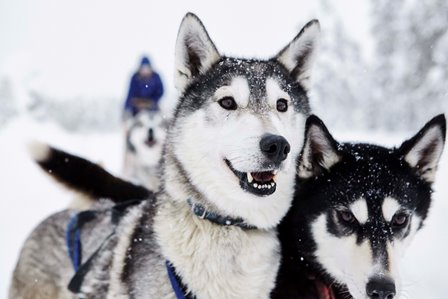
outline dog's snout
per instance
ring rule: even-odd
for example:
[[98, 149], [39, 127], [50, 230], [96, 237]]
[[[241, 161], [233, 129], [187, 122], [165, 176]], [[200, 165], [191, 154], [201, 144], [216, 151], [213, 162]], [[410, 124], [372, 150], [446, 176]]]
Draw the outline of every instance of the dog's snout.
[[154, 133], [152, 128], [151, 127], [148, 131], [148, 139], [149, 141], [153, 141], [154, 139]]
[[366, 291], [369, 298], [376, 299], [391, 299], [395, 298], [396, 292], [395, 284], [394, 283], [392, 279], [385, 277], [375, 277], [371, 279], [367, 283], [366, 287]]
[[261, 151], [265, 154], [265, 156], [274, 162], [278, 163], [284, 161], [287, 157], [290, 151], [290, 146], [288, 142], [284, 137], [278, 135], [268, 134], [261, 139], [260, 143], [260, 147]]

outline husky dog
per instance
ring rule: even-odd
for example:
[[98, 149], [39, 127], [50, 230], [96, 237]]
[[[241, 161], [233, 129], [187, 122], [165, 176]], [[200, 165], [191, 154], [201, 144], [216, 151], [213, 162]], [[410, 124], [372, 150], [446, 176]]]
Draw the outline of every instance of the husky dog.
[[297, 185], [293, 205], [279, 227], [283, 258], [273, 298], [324, 298], [389, 299], [401, 297], [401, 287], [399, 275], [399, 260], [415, 234], [422, 226], [431, 203], [431, 185], [434, 181], [437, 167], [444, 145], [446, 129], [445, 116], [439, 115], [430, 121], [413, 137], [397, 148], [392, 149], [368, 144], [337, 143], [317, 117], [311, 116], [307, 122], [305, 145], [299, 161]]
[[[311, 68], [319, 32], [318, 21], [310, 21], [293, 40], [271, 60], [240, 59], [221, 56], [198, 18], [192, 14], [187, 14], [181, 24], [176, 44], [175, 81], [177, 87], [182, 93], [167, 135], [162, 158], [161, 190], [154, 196], [125, 211], [111, 233], [110, 216], [107, 211], [100, 211], [94, 220], [83, 227], [80, 237], [82, 245], [82, 279], [75, 279], [77, 286], [72, 288], [79, 296], [89, 298], [176, 298], [175, 293], [198, 299], [213, 298], [269, 298], [280, 262], [280, 250], [276, 227], [291, 205], [296, 175], [295, 163], [302, 147], [305, 121], [310, 109], [307, 96]], [[66, 287], [74, 273], [66, 250], [64, 234], [74, 212], [66, 210], [51, 216], [37, 227], [25, 243], [14, 274], [9, 298], [74, 298]], [[45, 163], [53, 160], [53, 149], [40, 146], [34, 154], [38, 161]], [[83, 185], [82, 180], [76, 180], [77, 184]]]
[[157, 190], [160, 182], [160, 170], [159, 166], [163, 145], [166, 137], [167, 123], [161, 112], [153, 112], [144, 110], [138, 113], [136, 116], [129, 119], [125, 122], [126, 139], [123, 172], [123, 177], [138, 184], [142, 184], [150, 190]]

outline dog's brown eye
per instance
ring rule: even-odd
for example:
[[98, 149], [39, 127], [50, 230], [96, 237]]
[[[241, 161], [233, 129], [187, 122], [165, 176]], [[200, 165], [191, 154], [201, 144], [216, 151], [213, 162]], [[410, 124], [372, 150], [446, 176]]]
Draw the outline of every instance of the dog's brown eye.
[[396, 228], [403, 227], [408, 223], [409, 216], [407, 214], [403, 213], [399, 213], [395, 215], [394, 215], [391, 222], [392, 226]]
[[279, 112], [286, 112], [288, 109], [288, 104], [286, 99], [280, 98], [282, 99], [277, 100], [277, 102], [276, 107]]
[[350, 224], [355, 222], [356, 220], [356, 219], [352, 213], [348, 211], [338, 211], [338, 217], [342, 222]]
[[227, 110], [235, 110], [237, 109], [237, 105], [233, 97], [225, 97], [221, 99], [218, 102], [222, 108], [226, 109]]

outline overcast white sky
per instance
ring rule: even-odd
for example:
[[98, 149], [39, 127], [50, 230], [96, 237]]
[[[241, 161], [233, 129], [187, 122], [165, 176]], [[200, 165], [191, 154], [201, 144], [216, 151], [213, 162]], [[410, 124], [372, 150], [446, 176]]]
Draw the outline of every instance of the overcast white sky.
[[[168, 87], [172, 87], [172, 77], [174, 45], [178, 27], [184, 14], [189, 11], [196, 13], [202, 20], [219, 49], [226, 54], [267, 57], [272, 56], [294, 37], [303, 24], [313, 18], [319, 18], [325, 31], [326, 19], [315, 1], [240, 1], [232, 0], [220, 1], [153, 1], [133, 0], [129, 1], [87, 0], [68, 1], [54, 0], [0, 0], [0, 76], [7, 76], [19, 85], [23, 85], [43, 91], [48, 95], [63, 99], [86, 96], [123, 97], [127, 87], [129, 75], [137, 64], [141, 53], [149, 53], [155, 66], [161, 73]], [[367, 1], [345, 1], [338, 1], [337, 11], [343, 15], [344, 26], [356, 38], [366, 39], [368, 35]]]

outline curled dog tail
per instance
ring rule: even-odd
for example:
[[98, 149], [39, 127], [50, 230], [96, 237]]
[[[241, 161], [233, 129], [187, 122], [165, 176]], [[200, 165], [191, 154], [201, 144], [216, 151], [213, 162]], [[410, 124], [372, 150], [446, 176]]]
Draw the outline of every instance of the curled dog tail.
[[100, 166], [85, 159], [52, 147], [44, 143], [34, 141], [29, 144], [29, 151], [32, 157], [43, 170], [63, 185], [92, 199], [97, 200], [102, 198], [106, 198], [116, 202], [121, 202], [134, 199], [146, 199], [153, 195], [151, 191], [142, 186], [139, 186], [119, 178], [111, 174]]

